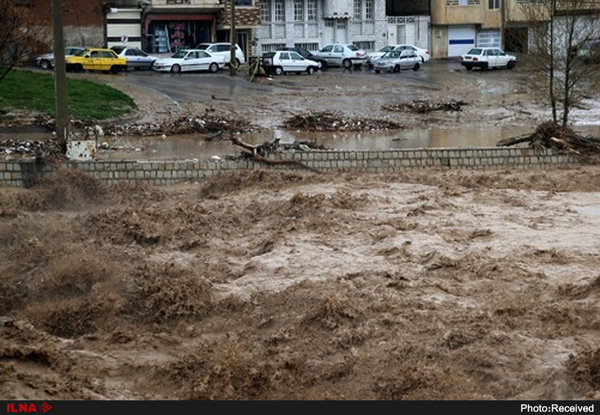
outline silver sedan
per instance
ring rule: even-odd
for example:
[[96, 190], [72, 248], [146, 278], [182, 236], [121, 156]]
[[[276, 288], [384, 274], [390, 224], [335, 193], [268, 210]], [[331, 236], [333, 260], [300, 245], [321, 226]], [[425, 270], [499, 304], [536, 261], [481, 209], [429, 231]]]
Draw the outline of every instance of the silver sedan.
[[398, 72], [402, 70], [412, 69], [413, 71], [417, 71], [420, 69], [422, 61], [420, 56], [411, 50], [407, 50], [399, 51], [395, 50], [387, 52], [379, 59], [374, 62], [374, 69], [375, 73], [388, 72]]

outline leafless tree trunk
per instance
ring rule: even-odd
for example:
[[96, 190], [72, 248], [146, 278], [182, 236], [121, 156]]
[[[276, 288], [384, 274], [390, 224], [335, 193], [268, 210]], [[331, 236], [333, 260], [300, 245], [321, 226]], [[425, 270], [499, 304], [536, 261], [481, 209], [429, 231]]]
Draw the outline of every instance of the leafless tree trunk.
[[590, 92], [595, 90], [597, 65], [582, 58], [579, 53], [590, 39], [600, 38], [600, 4], [583, 0], [540, 0], [522, 5], [524, 14], [528, 18], [530, 29], [530, 53], [527, 58], [533, 68], [532, 81], [543, 102], [548, 103], [551, 109], [553, 122], [568, 125], [570, 112], [573, 107], [579, 105]]

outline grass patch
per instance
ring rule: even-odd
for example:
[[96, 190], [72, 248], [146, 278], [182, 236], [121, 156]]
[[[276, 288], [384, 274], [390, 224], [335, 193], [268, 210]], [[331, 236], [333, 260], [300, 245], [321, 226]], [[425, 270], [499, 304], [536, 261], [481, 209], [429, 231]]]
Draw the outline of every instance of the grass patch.
[[[72, 119], [87, 120], [98, 120], [119, 117], [133, 112], [137, 108], [134, 100], [126, 94], [110, 86], [96, 83], [87, 80], [67, 79], [67, 91], [69, 114]], [[55, 78], [53, 73], [49, 74], [38, 73], [24, 70], [12, 69], [0, 83], [0, 108], [38, 111], [49, 116], [55, 116]]]

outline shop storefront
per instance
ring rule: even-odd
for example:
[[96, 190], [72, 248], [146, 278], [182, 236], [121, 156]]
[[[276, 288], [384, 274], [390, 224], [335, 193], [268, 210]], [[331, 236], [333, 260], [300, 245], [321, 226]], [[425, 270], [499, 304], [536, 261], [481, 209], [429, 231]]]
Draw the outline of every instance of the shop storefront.
[[203, 42], [211, 42], [215, 28], [216, 15], [193, 15], [149, 14], [145, 17], [143, 35], [142, 48], [149, 53], [174, 53], [182, 49], [186, 49], [192, 48]]

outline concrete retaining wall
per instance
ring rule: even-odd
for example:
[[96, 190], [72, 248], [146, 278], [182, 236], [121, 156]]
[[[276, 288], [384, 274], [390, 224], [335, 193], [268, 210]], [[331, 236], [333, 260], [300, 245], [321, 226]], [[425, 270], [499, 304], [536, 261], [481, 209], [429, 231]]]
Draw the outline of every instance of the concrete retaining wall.
[[272, 157], [274, 164], [242, 159], [238, 160], [177, 160], [155, 161], [69, 161], [58, 166], [53, 166], [36, 163], [35, 159], [0, 161], [0, 186], [30, 187], [43, 177], [61, 168], [78, 169], [88, 172], [93, 176], [111, 184], [143, 182], [152, 185], [169, 185], [184, 182], [192, 182], [201, 181], [216, 174], [239, 170], [264, 169], [305, 170], [305, 166], [321, 171], [359, 171], [377, 173], [406, 171], [430, 168], [445, 170], [457, 169], [488, 170], [512, 168], [517, 169], [551, 169], [556, 167], [582, 164], [577, 158], [567, 155], [558, 155], [547, 149], [536, 150], [529, 148], [493, 148], [433, 149], [418, 149], [375, 151], [315, 151], [277, 154]]

